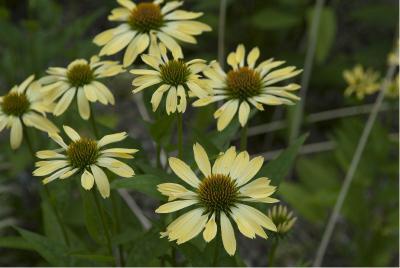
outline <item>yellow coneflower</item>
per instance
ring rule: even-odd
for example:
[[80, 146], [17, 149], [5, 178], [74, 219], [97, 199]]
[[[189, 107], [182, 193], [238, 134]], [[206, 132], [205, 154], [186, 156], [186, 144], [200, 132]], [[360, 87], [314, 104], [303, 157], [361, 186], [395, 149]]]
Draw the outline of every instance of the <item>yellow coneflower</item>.
[[293, 216], [293, 212], [291, 211], [289, 212], [286, 206], [280, 205], [275, 205], [275, 206], [269, 209], [267, 213], [268, 217], [272, 219], [277, 228], [277, 233], [280, 235], [284, 235], [288, 233], [292, 228], [297, 219], [297, 218]]
[[374, 94], [378, 91], [380, 86], [379, 80], [380, 74], [370, 69], [365, 70], [363, 66], [358, 64], [354, 68], [350, 70], [346, 70], [343, 72], [343, 76], [349, 86], [345, 90], [345, 95], [348, 96], [355, 94], [358, 99], [363, 99], [365, 96]]
[[55, 116], [59, 116], [64, 113], [71, 103], [75, 96], [77, 97], [77, 103], [80, 116], [86, 120], [90, 117], [90, 106], [89, 102], [99, 102], [105, 105], [115, 103], [114, 97], [110, 90], [102, 83], [99, 80], [106, 77], [111, 77], [125, 71], [116, 61], [101, 61], [97, 56], [93, 56], [89, 62], [84, 59], [77, 59], [70, 63], [67, 68], [55, 67], [51, 67], [46, 71], [49, 75], [40, 79], [41, 83], [46, 84], [42, 91], [47, 95], [47, 100], [57, 102], [53, 112]]
[[262, 62], [256, 66], [260, 53], [259, 49], [256, 47], [251, 50], [247, 57], [247, 66], [245, 63], [245, 48], [242, 44], [237, 47], [236, 52], [231, 52], [226, 60], [232, 68], [228, 73], [224, 72], [219, 63], [213, 62], [210, 67], [202, 73], [211, 80], [211, 84], [213, 88], [213, 94], [210, 96], [203, 97], [192, 104], [195, 106], [204, 106], [217, 101], [227, 100], [214, 114], [214, 118], [218, 119], [217, 126], [219, 131], [223, 130], [231, 121], [237, 112], [240, 125], [244, 127], [247, 123], [250, 111], [252, 105], [259, 110], [264, 110], [263, 105], [280, 105], [285, 104], [290, 105], [299, 99], [297, 96], [288, 92], [297, 90], [301, 87], [294, 83], [284, 86], [279, 86], [273, 85], [279, 82], [293, 77], [299, 74], [303, 70], [296, 70], [296, 67], [291, 66], [274, 70], [273, 69], [285, 63], [284, 61], [275, 61], [271, 59]]
[[128, 0], [116, 0], [122, 6], [112, 10], [111, 15], [107, 18], [111, 21], [118, 21], [123, 23], [117, 27], [107, 30], [97, 35], [94, 39], [94, 43], [103, 47], [100, 52], [100, 55], [113, 55], [126, 48], [123, 60], [124, 67], [131, 65], [139, 55], [149, 48], [151, 54], [152, 47], [156, 47], [158, 43], [162, 43], [172, 52], [174, 56], [179, 58], [183, 56], [181, 48], [176, 39], [183, 42], [195, 44], [196, 40], [194, 36], [199, 35], [203, 32], [212, 30], [209, 26], [203, 23], [193, 20], [203, 15], [201, 12], [190, 12], [178, 9], [183, 3], [183, 1], [171, 1], [164, 4], [162, 0], [140, 3], [136, 4]]
[[187, 106], [187, 95], [194, 95], [198, 97], [202, 97], [206, 96], [210, 93], [211, 89], [208, 84], [199, 74], [203, 70], [207, 67], [206, 62], [200, 59], [196, 59], [186, 62], [180, 58], [169, 59], [167, 55], [167, 51], [164, 45], [160, 44], [159, 48], [155, 49], [154, 55], [142, 55], [142, 60], [154, 70], [140, 69], [136, 69], [129, 71], [134, 74], [139, 76], [132, 81], [133, 86], [136, 87], [132, 92], [137, 93], [144, 89], [155, 85], [159, 86], [152, 96], [151, 102], [154, 112], [158, 107], [164, 94], [167, 93], [166, 102], [166, 110], [167, 114], [178, 112], [184, 113]]
[[173, 172], [186, 183], [189, 188], [175, 183], [165, 183], [158, 185], [158, 190], [164, 195], [168, 196], [168, 203], [160, 206], [155, 212], [160, 213], [168, 213], [191, 207], [193, 208], [169, 224], [165, 232], [161, 233], [162, 237], [167, 236], [171, 242], [177, 240], [177, 244], [181, 244], [193, 238], [203, 231], [203, 237], [206, 242], [213, 240], [219, 228], [222, 235], [222, 241], [225, 249], [229, 255], [234, 255], [236, 250], [236, 240], [231, 220], [235, 221], [240, 232], [245, 236], [253, 239], [257, 235], [267, 240], [267, 235], [263, 228], [276, 232], [276, 226], [266, 215], [246, 203], [262, 202], [267, 203], [275, 203], [279, 200], [269, 197], [275, 192], [276, 187], [270, 185], [270, 180], [264, 176], [251, 181], [261, 168], [264, 161], [263, 157], [256, 157], [250, 160], [249, 154], [245, 151], [237, 153], [233, 146], [218, 157], [212, 167], [207, 154], [202, 145], [196, 144], [193, 147], [195, 161], [202, 174], [201, 180], [186, 163], [179, 159], [173, 157], [169, 158], [169, 164]]
[[114, 158], [118, 158], [131, 159], [133, 154], [139, 150], [134, 149], [120, 148], [102, 148], [110, 144], [124, 140], [127, 136], [126, 132], [107, 135], [97, 141], [86, 137], [82, 137], [74, 130], [68, 126], [64, 126], [64, 131], [71, 140], [68, 146], [59, 135], [54, 133], [49, 134], [50, 138], [62, 147], [55, 150], [46, 150], [37, 152], [37, 158], [44, 159], [35, 163], [37, 168], [33, 173], [34, 176], [48, 176], [42, 182], [46, 184], [56, 179], [65, 179], [77, 173], [81, 174], [81, 184], [84, 189], [90, 190], [95, 183], [102, 197], [107, 198], [110, 194], [110, 185], [106, 174], [102, 168], [106, 168], [119, 176], [126, 178], [132, 177], [134, 173], [133, 169], [126, 164]]
[[13, 150], [19, 147], [23, 138], [23, 126], [33, 127], [45, 132], [57, 132], [59, 131], [57, 127], [45, 117], [45, 114], [52, 112], [54, 105], [44, 100], [44, 96], [41, 92], [41, 84], [34, 80], [34, 75], [31, 75], [18, 86], [14, 86], [6, 95], [0, 97], [0, 132], [5, 128], [11, 128], [10, 139], [10, 143]]

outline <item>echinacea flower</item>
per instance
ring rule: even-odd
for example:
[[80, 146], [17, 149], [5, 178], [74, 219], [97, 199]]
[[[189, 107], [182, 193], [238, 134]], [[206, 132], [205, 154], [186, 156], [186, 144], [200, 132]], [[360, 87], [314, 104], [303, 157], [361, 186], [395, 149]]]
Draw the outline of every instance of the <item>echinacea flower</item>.
[[70, 63], [67, 68], [55, 67], [51, 67], [46, 71], [49, 75], [40, 79], [41, 83], [46, 84], [42, 91], [47, 95], [47, 99], [51, 102], [56, 101], [57, 103], [53, 112], [55, 116], [59, 116], [65, 112], [76, 95], [77, 100], [77, 104], [80, 116], [86, 120], [90, 118], [91, 111], [89, 102], [99, 102], [105, 105], [110, 104], [114, 105], [115, 101], [112, 93], [104, 84], [99, 81], [100, 79], [114, 76], [125, 71], [116, 61], [101, 61], [97, 56], [93, 56], [89, 62], [84, 59], [77, 59]]
[[183, 56], [181, 48], [176, 39], [183, 42], [195, 44], [196, 40], [194, 37], [206, 31], [212, 31], [208, 25], [194, 20], [204, 14], [200, 12], [190, 12], [178, 9], [183, 3], [183, 1], [170, 1], [164, 4], [164, 0], [158, 0], [136, 4], [129, 0], [116, 0], [122, 7], [116, 8], [112, 10], [108, 18], [111, 21], [116, 21], [123, 22], [118, 27], [107, 30], [97, 35], [94, 39], [94, 43], [102, 47], [99, 55], [113, 55], [126, 48], [123, 60], [124, 67], [131, 65], [139, 55], [149, 48], [151, 53], [151, 48], [162, 42], [171, 51], [174, 56], [179, 58]]
[[37, 152], [37, 156], [41, 161], [36, 162], [37, 169], [33, 172], [33, 176], [48, 176], [42, 182], [46, 184], [57, 179], [65, 179], [75, 174], [80, 174], [82, 187], [87, 190], [91, 189], [95, 183], [102, 197], [107, 198], [110, 194], [110, 186], [107, 175], [102, 169], [105, 168], [119, 176], [126, 178], [134, 176], [134, 170], [123, 162], [114, 158], [132, 159], [134, 153], [139, 150], [124, 148], [103, 148], [109, 144], [124, 140], [127, 136], [126, 132], [107, 135], [97, 141], [93, 139], [81, 136], [74, 130], [68, 126], [64, 126], [64, 131], [71, 140], [68, 146], [59, 135], [54, 133], [49, 134], [50, 138], [62, 147], [55, 150], [46, 150]]
[[293, 212], [292, 211], [288, 211], [288, 207], [281, 205], [276, 205], [269, 209], [267, 213], [268, 217], [272, 219], [277, 228], [277, 234], [281, 236], [283, 236], [287, 234], [293, 227], [294, 223], [296, 222], [297, 218], [293, 216]]
[[165, 232], [161, 233], [162, 237], [167, 236], [171, 242], [177, 240], [177, 244], [181, 244], [195, 237], [202, 231], [204, 240], [208, 243], [215, 238], [218, 228], [221, 232], [223, 245], [229, 255], [234, 255], [236, 250], [236, 241], [233, 227], [230, 221], [236, 222], [239, 230], [243, 235], [252, 239], [257, 235], [267, 240], [267, 235], [263, 228], [276, 232], [277, 228], [270, 218], [249, 204], [258, 202], [267, 203], [275, 203], [279, 200], [269, 197], [275, 192], [276, 187], [270, 185], [270, 180], [264, 176], [251, 181], [261, 168], [264, 161], [263, 157], [256, 157], [250, 160], [249, 154], [245, 151], [237, 153], [233, 146], [218, 157], [213, 166], [211, 166], [207, 153], [201, 145], [195, 144], [193, 148], [195, 161], [202, 174], [201, 180], [186, 163], [179, 159], [173, 157], [169, 158], [169, 164], [173, 172], [186, 183], [186, 186], [174, 183], [165, 183], [158, 185], [158, 190], [164, 195], [168, 196], [168, 203], [161, 205], [155, 212], [160, 213], [169, 213], [190, 207], [192, 208], [169, 224]]
[[41, 92], [41, 84], [34, 80], [34, 75], [31, 75], [18, 86], [14, 86], [6, 95], [0, 97], [0, 132], [5, 128], [10, 128], [10, 140], [11, 148], [16, 149], [20, 146], [23, 138], [23, 127], [33, 127], [45, 132], [57, 132], [59, 131], [57, 127], [45, 117], [46, 113], [50, 113], [55, 106], [51, 103], [45, 102], [43, 94]]
[[358, 99], [362, 100], [365, 96], [374, 94], [378, 91], [380, 86], [379, 79], [380, 76], [379, 73], [370, 69], [365, 70], [363, 66], [358, 64], [354, 68], [350, 70], [346, 70], [343, 72], [343, 76], [348, 85], [348, 86], [345, 90], [345, 96], [350, 96], [355, 94]]
[[273, 69], [285, 63], [284, 61], [275, 61], [271, 58], [262, 62], [256, 66], [260, 53], [259, 49], [256, 47], [251, 50], [247, 57], [247, 66], [245, 63], [245, 48], [242, 44], [237, 47], [236, 52], [231, 52], [226, 60], [232, 68], [228, 73], [224, 72], [219, 63], [213, 62], [209, 68], [203, 71], [204, 75], [210, 79], [213, 90], [213, 94], [209, 96], [203, 97], [193, 103], [194, 107], [205, 106], [211, 103], [223, 100], [226, 101], [214, 114], [214, 118], [218, 119], [217, 127], [220, 132], [229, 124], [237, 112], [241, 126], [246, 126], [250, 111], [252, 105], [259, 110], [264, 110], [263, 105], [291, 105], [300, 98], [288, 91], [298, 90], [301, 86], [293, 83], [283, 86], [277, 86], [276, 83], [293, 77], [299, 74], [303, 70], [296, 70], [296, 67], [291, 66], [274, 70]]
[[151, 100], [153, 111], [157, 110], [164, 94], [167, 94], [166, 101], [166, 110], [167, 114], [176, 113], [184, 113], [187, 106], [187, 95], [193, 95], [200, 97], [205, 97], [210, 93], [211, 89], [208, 84], [199, 74], [203, 70], [207, 68], [206, 61], [200, 59], [196, 59], [186, 62], [180, 58], [169, 59], [167, 55], [167, 51], [164, 45], [160, 44], [159, 48], [156, 48], [153, 55], [142, 54], [142, 60], [154, 70], [142, 69], [134, 69], [129, 72], [139, 76], [133, 80], [132, 85], [136, 88], [132, 91], [135, 93], [142, 91], [143, 89], [157, 85], [158, 87], [153, 94]]

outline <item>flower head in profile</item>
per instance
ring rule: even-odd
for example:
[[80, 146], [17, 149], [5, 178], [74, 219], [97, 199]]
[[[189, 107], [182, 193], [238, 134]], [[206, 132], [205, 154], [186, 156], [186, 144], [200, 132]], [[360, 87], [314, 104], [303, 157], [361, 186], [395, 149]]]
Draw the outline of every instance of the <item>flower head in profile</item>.
[[10, 137], [10, 142], [12, 149], [17, 149], [21, 144], [23, 137], [23, 127], [33, 127], [45, 132], [59, 132], [58, 128], [50, 121], [45, 117], [47, 113], [51, 112], [54, 107], [52, 103], [44, 102], [45, 98], [41, 92], [41, 84], [34, 80], [34, 75], [31, 75], [18, 86], [14, 86], [7, 94], [0, 97], [0, 132], [6, 128], [11, 128]]
[[48, 75], [40, 79], [41, 83], [46, 84], [42, 91], [47, 95], [46, 99], [51, 102], [57, 102], [53, 112], [55, 116], [59, 116], [65, 112], [76, 95], [77, 100], [77, 104], [80, 116], [86, 120], [90, 117], [90, 106], [89, 102], [99, 102], [105, 105], [115, 103], [114, 97], [110, 90], [102, 83], [99, 80], [103, 78], [114, 76], [124, 71], [121, 65], [114, 61], [101, 61], [97, 56], [93, 56], [89, 62], [84, 59], [77, 59], [70, 63], [67, 68], [55, 67], [50, 67], [47, 71]]
[[250, 159], [249, 154], [245, 151], [237, 153], [233, 146], [218, 157], [212, 167], [204, 148], [196, 143], [193, 148], [196, 163], [201, 172], [201, 180], [186, 163], [179, 159], [173, 157], [169, 158], [169, 164], [172, 170], [186, 184], [166, 183], [158, 185], [158, 190], [164, 195], [168, 196], [168, 203], [161, 205], [155, 212], [160, 213], [169, 213], [188, 208], [191, 208], [169, 224], [165, 232], [161, 233], [162, 237], [167, 236], [170, 241], [177, 241], [177, 244], [181, 244], [195, 237], [202, 231], [205, 242], [209, 242], [215, 238], [218, 228], [221, 232], [223, 245], [229, 255], [234, 255], [236, 250], [236, 241], [233, 227], [231, 221], [235, 222], [240, 232], [247, 237], [252, 239], [258, 236], [267, 239], [267, 235], [263, 228], [276, 232], [277, 228], [270, 218], [249, 204], [258, 202], [267, 203], [275, 203], [279, 200], [269, 197], [275, 192], [276, 187], [270, 185], [270, 180], [264, 176], [251, 181], [261, 168], [264, 160], [261, 156]]
[[156, 85], [158, 87], [153, 94], [151, 100], [153, 111], [157, 110], [164, 94], [166, 95], [166, 110], [167, 114], [176, 113], [184, 113], [187, 106], [187, 99], [188, 95], [194, 95], [198, 97], [205, 97], [210, 93], [211, 89], [206, 80], [202, 79], [199, 73], [207, 67], [206, 62], [200, 59], [196, 59], [186, 62], [183, 59], [174, 57], [170, 60], [167, 55], [167, 51], [164, 45], [160, 44], [159, 48], [156, 48], [153, 55], [142, 54], [142, 60], [153, 69], [152, 70], [144, 69], [134, 69], [129, 72], [137, 76], [132, 83], [135, 88], [132, 92], [136, 93], [141, 91], [146, 88]]
[[280, 105], [285, 104], [290, 105], [300, 99], [295, 95], [289, 92], [300, 89], [300, 85], [292, 83], [281, 87], [274, 84], [296, 76], [303, 70], [296, 70], [296, 67], [292, 66], [275, 69], [285, 63], [284, 61], [277, 61], [270, 59], [264, 61], [256, 65], [260, 52], [257, 47], [253, 48], [246, 57], [245, 48], [242, 44], [237, 47], [236, 52], [231, 52], [226, 60], [232, 69], [227, 73], [223, 71], [219, 63], [213, 62], [210, 67], [202, 73], [211, 80], [211, 85], [213, 88], [213, 94], [209, 96], [203, 97], [193, 103], [194, 106], [204, 106], [214, 102], [224, 100], [225, 102], [214, 114], [214, 118], [218, 119], [217, 126], [219, 131], [223, 130], [231, 121], [237, 112], [240, 125], [244, 127], [247, 123], [251, 107], [252, 106], [259, 110], [264, 110], [263, 105]]
[[277, 234], [281, 236], [283, 236], [287, 234], [293, 227], [297, 219], [297, 218], [293, 216], [293, 212], [288, 210], [287, 206], [281, 205], [276, 205], [269, 209], [267, 213], [268, 217], [272, 219], [277, 228]]
[[107, 175], [103, 170], [105, 168], [119, 176], [126, 178], [131, 178], [134, 174], [133, 169], [123, 162], [114, 158], [132, 159], [134, 153], [139, 151], [135, 149], [119, 148], [105, 148], [107, 145], [124, 140], [127, 136], [126, 132], [117, 133], [105, 136], [98, 141], [90, 138], [80, 136], [77, 132], [68, 126], [64, 126], [64, 131], [71, 140], [70, 144], [66, 144], [62, 138], [57, 134], [53, 133], [49, 134], [50, 138], [62, 147], [55, 150], [46, 150], [37, 152], [37, 156], [41, 161], [36, 162], [37, 169], [33, 172], [33, 176], [47, 176], [42, 182], [46, 184], [57, 179], [65, 179], [75, 174], [81, 175], [81, 184], [84, 189], [90, 190], [95, 183], [102, 197], [107, 198], [110, 194], [110, 186]]
[[190, 12], [178, 9], [183, 3], [183, 1], [170, 1], [164, 4], [164, 0], [158, 0], [147, 2], [135, 3], [129, 0], [117, 0], [121, 7], [113, 9], [108, 18], [111, 21], [117, 21], [122, 23], [119, 26], [105, 31], [97, 35], [94, 39], [94, 43], [102, 47], [99, 55], [113, 55], [126, 48], [123, 60], [124, 67], [131, 65], [139, 55], [149, 48], [151, 54], [151, 48], [160, 43], [164, 44], [173, 54], [175, 57], [181, 58], [183, 56], [181, 48], [177, 41], [195, 44], [196, 40], [194, 37], [206, 31], [212, 31], [208, 25], [194, 20], [203, 15], [201, 12]]
[[378, 91], [380, 86], [379, 77], [380, 77], [379, 73], [370, 69], [365, 70], [362, 65], [356, 65], [353, 69], [344, 71], [343, 76], [348, 85], [348, 86], [345, 90], [345, 96], [350, 96], [355, 94], [358, 99], [362, 100], [365, 96], [374, 94]]

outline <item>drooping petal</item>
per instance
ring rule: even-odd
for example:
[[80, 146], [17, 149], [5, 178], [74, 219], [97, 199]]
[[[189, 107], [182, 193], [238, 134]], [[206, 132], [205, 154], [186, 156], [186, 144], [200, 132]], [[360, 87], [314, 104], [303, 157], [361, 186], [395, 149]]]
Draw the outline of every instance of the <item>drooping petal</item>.
[[219, 118], [218, 117], [217, 127], [218, 131], [221, 131], [227, 127], [236, 113], [238, 108], [239, 102], [236, 98], [235, 100], [230, 100], [226, 107], [222, 112]]
[[23, 129], [21, 121], [19, 118], [15, 118], [12, 122], [10, 134], [10, 141], [11, 147], [12, 149], [16, 149], [21, 145], [23, 136]]
[[[86, 97], [84, 91], [81, 87], [79, 90], [78, 88], [77, 98], [78, 110], [81, 117], [85, 120], [89, 119], [90, 117], [90, 105], [88, 101], [87, 96]], [[96, 98], [97, 100], [97, 97]]]
[[206, 242], [209, 242], [214, 239], [217, 233], [217, 225], [215, 219], [215, 213], [213, 213], [205, 226], [205, 228], [203, 232], [203, 237]]
[[110, 185], [107, 176], [102, 169], [95, 165], [91, 165], [91, 171], [92, 171], [95, 182], [100, 193], [103, 198], [108, 198], [110, 195]]
[[82, 187], [86, 190], [91, 190], [94, 184], [95, 180], [93, 176], [89, 171], [86, 170], [82, 173], [81, 178], [81, 183]]
[[235, 255], [236, 247], [236, 241], [234, 233], [234, 230], [231, 223], [229, 219], [224, 212], [221, 212], [221, 216], [220, 214], [221, 220], [221, 230], [223, 245], [227, 253], [231, 256]]
[[239, 108], [239, 121], [242, 127], [244, 127], [247, 123], [250, 111], [250, 107], [247, 101], [242, 101], [242, 102]]

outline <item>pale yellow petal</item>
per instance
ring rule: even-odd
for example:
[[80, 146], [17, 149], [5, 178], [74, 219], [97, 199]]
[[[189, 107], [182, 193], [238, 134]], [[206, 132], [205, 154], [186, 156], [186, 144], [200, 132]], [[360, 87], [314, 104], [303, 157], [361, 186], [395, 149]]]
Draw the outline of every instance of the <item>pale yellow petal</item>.
[[177, 201], [169, 202], [160, 206], [160, 207], [155, 210], [156, 213], [169, 213], [177, 211], [190, 206], [199, 202], [196, 200], [179, 200]]
[[223, 245], [227, 253], [231, 256], [235, 255], [236, 247], [236, 241], [234, 233], [234, 230], [231, 223], [229, 219], [224, 212], [221, 212], [220, 218], [221, 224], [221, 230]]
[[181, 160], [177, 158], [173, 157], [169, 157], [169, 164], [174, 173], [180, 178], [190, 185], [196, 188], [199, 184], [200, 182], [196, 175], [195, 174], [188, 165]]
[[12, 121], [12, 122], [10, 134], [10, 141], [11, 147], [12, 149], [16, 149], [21, 145], [23, 136], [23, 129], [21, 121], [19, 118], [17, 118]]
[[93, 176], [89, 171], [86, 170], [82, 173], [81, 178], [81, 183], [82, 187], [86, 190], [91, 190], [94, 184], [95, 180]]
[[76, 141], [80, 140], [81, 137], [80, 136], [75, 130], [68, 126], [64, 125], [63, 128], [65, 132], [72, 141]]
[[211, 166], [210, 161], [206, 152], [202, 146], [198, 143], [197, 143], [193, 145], [193, 148], [195, 160], [200, 170], [206, 177], [211, 175]]
[[81, 87], [79, 90], [78, 88], [77, 98], [78, 110], [81, 117], [85, 120], [89, 119], [90, 117], [90, 105], [83, 89]]
[[214, 239], [217, 233], [217, 225], [215, 219], [215, 213], [212, 214], [212, 215], [205, 226], [204, 232], [203, 233], [203, 237], [206, 242], [209, 242]]
[[260, 51], [258, 47], [254, 47], [250, 52], [248, 55], [247, 60], [247, 62], [250, 68], [254, 68], [256, 62], [260, 55]]
[[91, 170], [93, 174], [94, 179], [97, 187], [100, 193], [103, 198], [108, 198], [110, 195], [110, 185], [108, 179], [106, 175], [102, 169], [95, 165], [91, 165]]
[[250, 111], [250, 107], [247, 101], [242, 101], [242, 102], [239, 108], [239, 121], [242, 127], [244, 127], [247, 123]]

